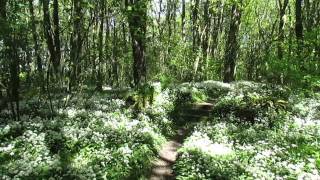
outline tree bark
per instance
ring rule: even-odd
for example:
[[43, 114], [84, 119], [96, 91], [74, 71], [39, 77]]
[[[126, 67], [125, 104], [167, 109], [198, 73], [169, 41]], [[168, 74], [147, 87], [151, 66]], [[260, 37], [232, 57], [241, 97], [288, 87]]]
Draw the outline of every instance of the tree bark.
[[197, 49], [199, 41], [199, 35], [198, 18], [199, 1], [200, 0], [194, 0], [194, 2], [192, 10], [192, 33], [193, 43], [192, 41], [193, 47], [193, 51], [194, 53]]
[[185, 0], [182, 0], [182, 6], [181, 21], [181, 32], [183, 39], [185, 36], [185, 19], [186, 11]]
[[202, 43], [202, 54], [203, 64], [205, 64], [205, 67], [202, 67], [203, 75], [202, 79], [205, 78], [207, 78], [208, 63], [209, 53], [209, 34], [210, 30], [211, 22], [209, 18], [209, 10], [210, 2], [211, 1], [207, 0], [204, 3], [204, 12], [203, 16], [204, 20], [204, 33]]
[[12, 114], [14, 119], [19, 121], [20, 120], [19, 111], [19, 88], [20, 84], [19, 73], [19, 59], [17, 47], [17, 41], [15, 36], [13, 33], [15, 32], [14, 29], [10, 29], [9, 22], [10, 24], [10, 22], [7, 17], [7, 11], [6, 7], [8, 2], [7, 0], [3, 0], [1, 1], [0, 2], [0, 20], [3, 22], [1, 23], [6, 25], [7, 29], [4, 30], [3, 42], [5, 49], [5, 55], [9, 61], [9, 87], [7, 88], [8, 96], [10, 100]]
[[286, 9], [288, 5], [289, 0], [284, 0], [283, 4], [282, 5], [282, 0], [278, 0], [279, 6], [279, 21], [278, 38], [278, 48], [277, 46], [278, 54], [278, 59], [281, 60], [283, 59], [283, 49], [284, 33], [284, 18]]
[[59, 5], [58, 0], [54, 0], [53, 3], [53, 22], [54, 28], [53, 26], [54, 32], [54, 41], [55, 47], [54, 45], [55, 50], [56, 56], [55, 55], [56, 58], [53, 65], [54, 65], [54, 69], [59, 73], [60, 72], [59, 68], [61, 59], [61, 53], [60, 33], [59, 16]]
[[231, 16], [230, 25], [228, 33], [228, 37], [225, 50], [225, 54], [224, 73], [224, 82], [231, 82], [235, 80], [235, 73], [236, 61], [238, 50], [238, 43], [237, 36], [239, 31], [239, 27], [241, 22], [241, 12], [240, 8], [238, 4], [234, 3], [231, 8]]
[[33, 0], [29, 0], [29, 9], [31, 16], [31, 25], [32, 35], [34, 43], [34, 49], [36, 57], [36, 63], [37, 69], [41, 83], [41, 87], [44, 91], [43, 71], [42, 62], [41, 56], [39, 51], [40, 47], [39, 49], [38, 35], [36, 29], [36, 24], [35, 17], [34, 13]]
[[43, 17], [44, 29], [44, 33], [50, 56], [50, 60], [53, 65], [55, 72], [59, 73], [60, 60], [61, 56], [60, 45], [60, 35], [59, 30], [60, 32], [59, 25], [59, 12], [58, 6], [59, 8], [58, 1], [54, 0], [53, 18], [54, 26], [52, 30], [52, 25], [50, 16], [49, 3], [50, 0], [43, 0]]
[[296, 17], [295, 30], [297, 42], [297, 54], [298, 60], [300, 63], [302, 68], [303, 64], [303, 60], [299, 58], [302, 58], [301, 54], [303, 53], [303, 26], [302, 9], [302, 0], [296, 0], [295, 5], [295, 15]]
[[128, 11], [127, 13], [130, 32], [132, 41], [133, 57], [134, 60], [133, 65], [133, 73], [134, 83], [137, 87], [138, 86], [146, 82], [146, 71], [145, 48], [145, 42], [147, 14], [147, 0], [126, 0], [126, 7]]
[[79, 65], [80, 67], [82, 50], [83, 39], [81, 35], [82, 31], [82, 20], [83, 16], [82, 12], [82, 8], [81, 3], [82, 5], [82, 0], [73, 0], [73, 33], [72, 31], [70, 46], [71, 46], [70, 55], [70, 60], [72, 65], [69, 80], [70, 78], [69, 87], [69, 91], [71, 91], [72, 87], [76, 85], [77, 84], [78, 76], [80, 70]]
[[112, 78], [113, 84], [114, 82], [117, 87], [119, 85], [118, 78], [119, 80], [118, 73], [118, 58], [117, 60], [118, 54], [118, 41], [117, 43], [118, 39], [116, 26], [116, 22], [114, 19], [113, 24], [113, 40], [112, 57], [112, 74], [113, 74]]
[[102, 71], [103, 53], [103, 40], [104, 22], [104, 0], [101, 0], [100, 3], [100, 22], [98, 38], [98, 56], [99, 60], [98, 65], [98, 70], [97, 77], [96, 90], [101, 91], [102, 91], [102, 86], [103, 82]]

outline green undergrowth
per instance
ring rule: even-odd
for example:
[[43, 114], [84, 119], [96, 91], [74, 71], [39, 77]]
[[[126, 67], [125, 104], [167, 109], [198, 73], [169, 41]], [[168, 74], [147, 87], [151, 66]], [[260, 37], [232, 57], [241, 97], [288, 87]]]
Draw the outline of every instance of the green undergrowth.
[[246, 82], [240, 82], [231, 84], [231, 88], [221, 96], [215, 99], [215, 108], [209, 119], [198, 123], [179, 151], [179, 157], [174, 168], [177, 175], [177, 179], [290, 179], [319, 179], [320, 159], [320, 138], [319, 134], [320, 130], [320, 120], [319, 115], [320, 99], [316, 94], [312, 97], [306, 98], [305, 96], [297, 95], [285, 87]]
[[[17, 122], [10, 119], [10, 110], [3, 110], [0, 114], [0, 179], [142, 179], [146, 179], [151, 166], [151, 162], [156, 156], [162, 144], [169, 138], [174, 136], [177, 129], [183, 127], [190, 133], [179, 150], [179, 157], [173, 169], [178, 179], [319, 179], [320, 157], [320, 95], [314, 91], [305, 93], [300, 91], [297, 93], [284, 86], [247, 82], [240, 82], [228, 84], [214, 81], [206, 81], [201, 83], [186, 83], [173, 87], [163, 88], [160, 83], [149, 84], [135, 91], [127, 89], [121, 90], [115, 90], [109, 89], [99, 93], [93, 91], [89, 88], [78, 94], [56, 93], [52, 100], [54, 111], [50, 110], [49, 102], [41, 99], [31, 98], [21, 102], [21, 121]], [[194, 120], [181, 118], [181, 113], [189, 111], [193, 103], [208, 102], [214, 104], [214, 109], [208, 117]]]
[[[172, 107], [169, 91], [162, 91], [158, 89], [152, 104], [141, 111], [137, 114], [132, 106], [124, 99], [119, 99], [111, 91], [100, 93], [84, 92], [78, 95], [61, 95], [54, 97], [52, 102], [55, 109], [54, 114], [48, 115], [51, 111], [47, 103], [34, 98], [21, 102], [21, 110], [22, 114], [20, 122], [16, 122], [8, 118], [11, 113], [7, 110], [1, 111], [0, 138], [0, 179], [106, 179], [135, 179], [145, 174], [149, 171], [151, 161], [155, 158], [160, 147], [166, 141], [166, 137], [174, 134], [172, 122], [168, 114]], [[126, 98], [127, 94], [122, 96]]]

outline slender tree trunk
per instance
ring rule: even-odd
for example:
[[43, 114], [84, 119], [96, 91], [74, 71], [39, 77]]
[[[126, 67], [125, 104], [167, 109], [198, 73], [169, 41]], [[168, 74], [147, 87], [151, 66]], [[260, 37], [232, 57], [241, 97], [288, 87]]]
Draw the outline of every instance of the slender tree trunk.
[[73, 33], [72, 31], [70, 46], [71, 46], [70, 55], [70, 60], [72, 65], [69, 80], [70, 78], [69, 87], [69, 91], [71, 92], [72, 87], [76, 85], [78, 80], [79, 68], [81, 62], [82, 48], [83, 41], [81, 40], [83, 39], [81, 35], [82, 31], [82, 17], [83, 19], [81, 3], [82, 5], [82, 0], [73, 0]]
[[112, 77], [113, 84], [114, 82], [117, 87], [119, 84], [118, 78], [119, 80], [118, 73], [118, 59], [117, 61], [118, 53], [118, 41], [116, 25], [116, 21], [114, 19], [113, 21], [113, 40], [112, 57], [112, 69], [113, 79]]
[[105, 45], [104, 43], [105, 51], [104, 49], [105, 55], [105, 67], [107, 74], [108, 82], [107, 83], [108, 85], [112, 85], [113, 82], [111, 72], [112, 68], [112, 64], [110, 48], [110, 42], [111, 44], [110, 35], [110, 25], [109, 10], [110, 12], [109, 7], [106, 7], [105, 16], [106, 16], [105, 21], [106, 26], [105, 33]]
[[[163, 27], [161, 25], [161, 14], [163, 10], [162, 7], [163, 3], [162, 5], [163, 1], [161, 0], [159, 0], [159, 9], [157, 21], [158, 24], [159, 36], [162, 37], [163, 31]], [[125, 0], [127, 1], [129, 0]]]
[[232, 6], [231, 11], [231, 17], [226, 46], [225, 50], [225, 54], [224, 73], [224, 82], [231, 82], [235, 80], [235, 75], [236, 59], [238, 55], [238, 42], [237, 37], [241, 20], [241, 13], [240, 8], [235, 2]]
[[52, 27], [49, 6], [49, 0], [42, 0], [43, 8], [43, 17], [44, 29], [44, 33], [50, 56], [50, 60], [53, 65], [55, 72], [59, 73], [60, 60], [61, 56], [60, 45], [60, 37], [59, 18], [59, 12], [58, 6], [59, 8], [58, 1], [54, 0], [53, 16], [53, 30]]
[[181, 21], [181, 31], [182, 37], [184, 40], [185, 34], [185, 23], [186, 9], [185, 0], [182, 0], [182, 6]]
[[11, 101], [16, 103], [15, 104], [16, 112], [15, 111], [16, 120], [20, 121], [19, 104], [19, 88], [20, 84], [19, 73], [19, 57], [17, 47], [16, 48], [17, 43], [15, 41], [17, 40], [13, 40], [11, 46], [11, 50], [9, 58], [11, 59], [10, 68], [10, 87], [11, 91], [10, 93], [11, 97]]
[[43, 17], [44, 33], [50, 56], [50, 59], [51, 63], [56, 64], [56, 57], [53, 37], [53, 33], [51, 23], [49, 7], [49, 1], [47, 0], [43, 0], [42, 4], [43, 6]]
[[216, 51], [216, 49], [218, 45], [218, 39], [220, 30], [222, 29], [223, 19], [224, 5], [220, 2], [222, 1], [218, 1], [217, 3], [216, 1], [216, 11], [212, 12], [214, 11], [210, 10], [210, 13], [212, 17], [212, 24], [211, 37], [212, 41], [211, 46], [211, 50], [210, 50], [212, 58], [213, 57], [215, 57]]
[[210, 2], [211, 1], [207, 0], [204, 3], [204, 15], [203, 13], [204, 21], [204, 33], [202, 43], [202, 54], [203, 64], [205, 64], [205, 67], [201, 67], [203, 68], [202, 71], [203, 74], [202, 77], [205, 78], [207, 77], [206, 73], [208, 69], [207, 70], [208, 66], [209, 44], [209, 35], [211, 23], [209, 17], [209, 10]]
[[103, 53], [103, 40], [104, 22], [104, 0], [101, 0], [100, 3], [101, 3], [100, 6], [100, 24], [99, 28], [98, 43], [98, 49], [99, 57], [98, 68], [97, 79], [96, 90], [101, 91], [102, 91], [102, 86], [103, 82], [102, 71]]
[[176, 16], [177, 4], [177, 0], [174, 0], [172, 9], [173, 9], [171, 16], [171, 17], [173, 24], [173, 33], [177, 32], [176, 31], [176, 27], [177, 25], [176, 20]]
[[171, 18], [172, 10], [172, 6], [173, 2], [171, 0], [167, 0], [167, 6], [166, 19], [168, 31], [169, 40], [170, 42], [170, 38], [172, 34]]
[[282, 0], [278, 0], [279, 6], [280, 7], [279, 12], [279, 21], [278, 38], [278, 48], [277, 46], [278, 52], [278, 56], [279, 60], [282, 60], [283, 58], [283, 49], [284, 33], [284, 18], [286, 9], [288, 5], [288, 1], [290, 0], [284, 0], [283, 4], [282, 5]]
[[53, 0], [53, 22], [54, 38], [54, 42], [55, 54], [56, 54], [55, 58], [56, 58], [53, 64], [56, 72], [60, 73], [59, 66], [60, 66], [61, 56], [60, 33], [59, 16], [59, 4], [58, 0]]
[[31, 25], [32, 35], [34, 43], [34, 49], [36, 57], [36, 65], [40, 82], [40, 85], [42, 89], [43, 92], [45, 88], [44, 83], [43, 72], [42, 61], [41, 56], [39, 51], [40, 49], [39, 47], [38, 36], [36, 28], [36, 24], [34, 12], [33, 0], [29, 0], [29, 9], [31, 16]]
[[194, 2], [192, 10], [192, 30], [193, 44], [192, 42], [193, 46], [193, 51], [194, 53], [197, 49], [199, 41], [198, 42], [199, 38], [199, 34], [198, 19], [199, 2], [199, 0], [194, 0]]
[[302, 68], [304, 63], [302, 59], [303, 47], [303, 26], [302, 9], [302, 0], [296, 0], [295, 3], [295, 15], [296, 17], [295, 30], [297, 42], [297, 54], [298, 60], [300, 63], [300, 67]]

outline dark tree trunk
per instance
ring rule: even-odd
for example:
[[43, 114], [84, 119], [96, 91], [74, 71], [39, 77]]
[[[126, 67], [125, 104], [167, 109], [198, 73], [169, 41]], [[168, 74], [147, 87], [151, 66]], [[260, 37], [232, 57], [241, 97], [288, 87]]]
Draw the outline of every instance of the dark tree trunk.
[[209, 17], [209, 10], [210, 2], [211, 1], [207, 0], [204, 3], [204, 12], [203, 16], [204, 20], [204, 32], [205, 32], [203, 37], [202, 44], [202, 51], [203, 61], [205, 65], [202, 70], [203, 70], [203, 78], [207, 78], [206, 71], [207, 73], [208, 64], [209, 46], [209, 35], [211, 23]]
[[[163, 10], [162, 7], [162, 0], [159, 0], [159, 9], [158, 16], [157, 20], [159, 33], [159, 37], [162, 37], [163, 31], [163, 27], [161, 25], [161, 14]], [[129, 0], [125, 0], [127, 1]]]
[[54, 0], [53, 3], [53, 22], [54, 28], [53, 26], [54, 32], [54, 41], [55, 47], [54, 45], [55, 50], [56, 58], [53, 65], [54, 65], [54, 67], [55, 71], [59, 73], [60, 71], [59, 69], [61, 57], [61, 51], [60, 46], [61, 48], [60, 41], [60, 34], [59, 17], [59, 4], [58, 0]]
[[113, 84], [114, 82], [117, 87], [119, 85], [118, 78], [119, 80], [118, 73], [118, 58], [117, 60], [118, 54], [118, 41], [116, 25], [116, 21], [114, 19], [113, 21], [113, 40], [112, 57], [112, 78]]
[[193, 51], [195, 52], [197, 49], [199, 41], [199, 35], [198, 18], [199, 2], [199, 0], [193, 0], [195, 1], [194, 4], [192, 11], [192, 29], [193, 45]]
[[101, 0], [100, 3], [100, 14], [99, 19], [100, 17], [100, 22], [98, 38], [98, 57], [99, 55], [98, 70], [97, 77], [96, 90], [101, 91], [102, 91], [102, 86], [103, 82], [102, 71], [103, 53], [103, 40], [104, 22], [104, 0]]
[[109, 14], [110, 10], [109, 7], [106, 7], [105, 16], [106, 16], [105, 21], [105, 27], [106, 25], [105, 34], [105, 45], [104, 43], [105, 51], [104, 49], [105, 55], [105, 64], [106, 74], [107, 72], [106, 80], [109, 80], [106, 83], [110, 85], [112, 85], [113, 84], [112, 79], [112, 72], [111, 74], [112, 68], [112, 64], [110, 46], [111, 41], [110, 38], [110, 21]]
[[83, 18], [81, 3], [82, 5], [82, 0], [73, 0], [73, 31], [71, 37], [71, 42], [70, 46], [71, 46], [70, 56], [70, 60], [72, 65], [71, 67], [70, 78], [69, 87], [69, 91], [71, 91], [72, 87], [76, 85], [78, 80], [79, 68], [81, 61], [81, 59], [83, 39], [81, 35], [82, 31], [82, 16]]
[[20, 120], [19, 111], [19, 87], [20, 83], [19, 74], [19, 57], [17, 53], [17, 49], [16, 45], [17, 43], [13, 42], [16, 40], [14, 40], [10, 42], [12, 42], [10, 50], [11, 50], [9, 57], [11, 59], [10, 68], [10, 96], [11, 102], [15, 102], [16, 112], [15, 111], [15, 116], [16, 120]]
[[302, 0], [296, 0], [295, 5], [295, 11], [296, 11], [295, 15], [296, 17], [295, 30], [297, 42], [297, 52], [298, 60], [300, 63], [302, 67], [303, 65], [303, 60], [299, 58], [303, 57], [301, 55], [303, 52], [303, 27], [302, 10]]
[[29, 0], [29, 9], [31, 16], [31, 25], [32, 35], [34, 43], [34, 48], [36, 59], [36, 64], [39, 77], [40, 83], [40, 87], [41, 85], [42, 90], [44, 90], [44, 83], [43, 74], [42, 61], [41, 56], [39, 50], [41, 49], [39, 48], [38, 35], [36, 29], [36, 24], [35, 17], [34, 13], [33, 0]]
[[54, 24], [54, 28], [52, 29], [49, 6], [49, 0], [43, 0], [43, 14], [44, 32], [46, 40], [46, 41], [50, 55], [50, 60], [53, 65], [55, 72], [59, 72], [60, 61], [61, 55], [60, 47], [59, 24], [58, 1], [54, 0], [53, 20]]
[[176, 20], [176, 16], [177, 4], [177, 0], [174, 0], [173, 4], [173, 8], [172, 6], [173, 10], [171, 16], [171, 17], [173, 24], [173, 33], [177, 32], [176, 31], [176, 27], [177, 25]]
[[[126, 6], [128, 10], [128, 14], [127, 12], [129, 27], [132, 41], [133, 57], [134, 60], [133, 65], [133, 73], [134, 83], [137, 87], [145, 82], [146, 82], [146, 71], [145, 48], [145, 42], [147, 14], [147, 0], [126, 0]], [[130, 9], [128, 9], [129, 7], [130, 5]]]
[[181, 21], [181, 31], [183, 39], [185, 35], [185, 28], [184, 30], [185, 26], [185, 19], [186, 11], [185, 0], [182, 0], [182, 6]]
[[171, 21], [172, 7], [172, 3], [174, 3], [170, 0], [167, 0], [167, 5], [166, 20], [168, 29], [168, 33], [169, 39], [169, 41], [172, 33]]
[[0, 21], [2, 21], [2, 24], [5, 24], [7, 28], [4, 32], [3, 41], [4, 46], [8, 48], [5, 49], [5, 56], [9, 61], [9, 86], [7, 89], [8, 94], [10, 101], [13, 118], [16, 120], [20, 120], [19, 111], [19, 87], [20, 83], [19, 74], [19, 59], [17, 47], [17, 39], [15, 39], [14, 30], [15, 29], [10, 29], [9, 23], [10, 23], [7, 18], [7, 10], [6, 8], [8, 0], [3, 0], [1, 1], [0, 2]]
[[237, 4], [233, 4], [231, 10], [231, 14], [230, 27], [228, 33], [227, 41], [226, 43], [225, 54], [224, 73], [224, 82], [231, 82], [235, 80], [235, 70], [238, 47], [238, 42], [237, 37], [241, 20], [241, 13], [240, 8]]
[[279, 0], [279, 8], [280, 6], [279, 13], [279, 22], [278, 39], [278, 48], [277, 46], [278, 52], [278, 57], [281, 61], [283, 58], [283, 49], [284, 33], [284, 18], [286, 9], [288, 5], [288, 1], [290, 0], [284, 0], [283, 4], [282, 5], [282, 0]]

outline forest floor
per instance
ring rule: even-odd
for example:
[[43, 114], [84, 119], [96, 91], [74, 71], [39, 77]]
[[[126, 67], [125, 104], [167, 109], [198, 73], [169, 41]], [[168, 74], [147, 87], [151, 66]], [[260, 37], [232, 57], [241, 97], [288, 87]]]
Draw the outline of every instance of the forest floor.
[[202, 179], [206, 180], [217, 179], [320, 179], [320, 92], [293, 91], [286, 87], [250, 82], [239, 82], [228, 84], [215, 81], [208, 81], [197, 83], [187, 83], [164, 89], [154, 84], [155, 93], [154, 101], [137, 114], [133, 105], [142, 100], [130, 102], [130, 97], [136, 98], [138, 93], [130, 90], [112, 90], [99, 93], [89, 88], [78, 94], [55, 93], [52, 99], [54, 114], [50, 109], [49, 102], [32, 95], [24, 95], [25, 99], [20, 103], [21, 121], [15, 121], [9, 118], [11, 114], [9, 109], [0, 111], [0, 179], [119, 179], [161, 180], [172, 179], [184, 180], [189, 179]]
[[184, 122], [192, 121], [188, 125], [184, 124], [179, 125], [176, 131], [176, 135], [172, 137], [169, 141], [164, 144], [158, 154], [158, 157], [152, 162], [152, 166], [149, 180], [171, 180], [175, 179], [175, 173], [173, 169], [175, 163], [178, 157], [178, 151], [182, 146], [184, 141], [193, 130], [193, 127], [199, 122], [205, 118], [209, 117], [210, 113], [213, 109], [213, 104], [207, 103], [201, 102], [203, 103], [195, 103], [189, 107], [185, 107], [181, 109], [178, 118], [182, 118]]
[[176, 161], [178, 154], [178, 150], [182, 145], [183, 141], [186, 137], [187, 131], [187, 129], [183, 128], [177, 130], [177, 135], [173, 137], [173, 138], [163, 145], [160, 151], [159, 150], [158, 158], [155, 159], [152, 163], [152, 167], [151, 171], [150, 180], [165, 180], [169, 179], [170, 180], [175, 178], [174, 172], [173, 170], [173, 166]]

